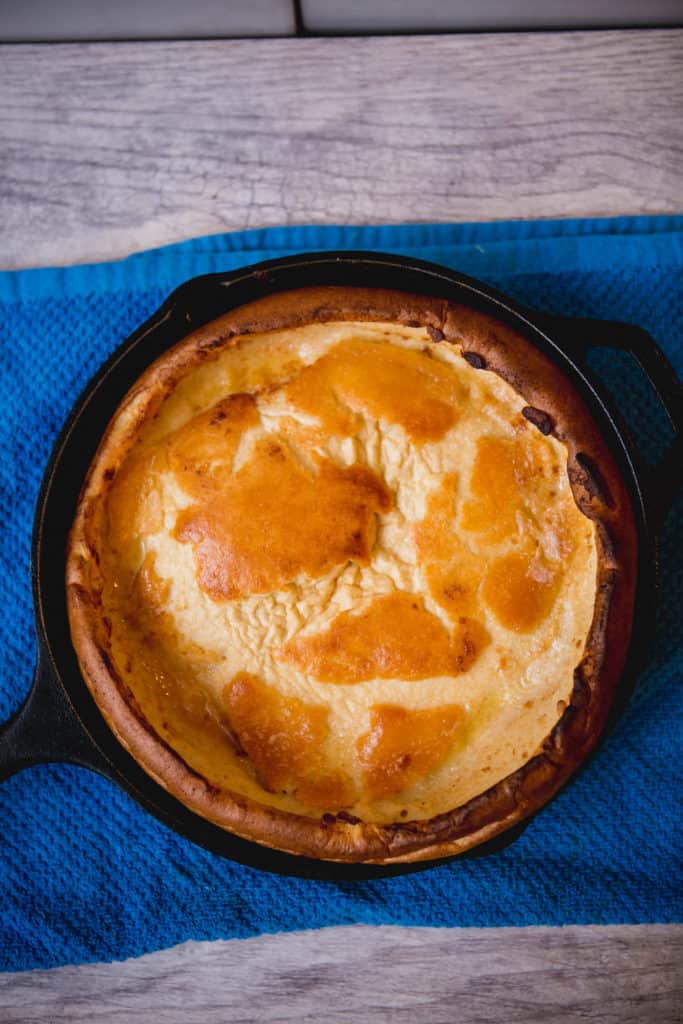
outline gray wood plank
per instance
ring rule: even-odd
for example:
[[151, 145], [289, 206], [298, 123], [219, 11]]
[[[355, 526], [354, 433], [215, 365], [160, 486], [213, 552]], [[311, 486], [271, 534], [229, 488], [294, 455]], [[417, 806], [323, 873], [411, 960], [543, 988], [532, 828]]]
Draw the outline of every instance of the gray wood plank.
[[668, 1024], [683, 1019], [683, 926], [584, 927], [505, 929], [431, 929], [357, 926], [212, 943], [191, 943], [125, 963], [62, 968], [50, 971], [0, 975], [0, 1018], [8, 1024], [53, 1024], [60, 1021], [97, 1023], [118, 1021], [169, 1024], [218, 1024], [224, 1022], [328, 1022], [336, 1024], [352, 1021], [445, 1024], [548, 1024], [581, 1020], [612, 1024]]
[[183, 0], [119, 0], [114, 4], [98, 4], [88, 0], [22, 0], [21, 3], [0, 3], [0, 39], [4, 42], [40, 42], [60, 40], [180, 39], [217, 36], [272, 36], [294, 34], [296, 26], [292, 0], [195, 0], [190, 4]]
[[666, 212], [683, 210], [683, 30], [344, 39], [295, 39], [0, 47], [0, 265], [6, 268], [116, 258], [133, 251], [203, 233], [295, 222], [341, 223], [489, 219]]
[[477, 0], [476, 5], [469, 0], [422, 0], [418, 6], [411, 0], [346, 0], [343, 5], [336, 0], [300, 0], [304, 28], [315, 33], [466, 31], [587, 27], [680, 25], [683, 21], [682, 0], [605, 0], [523, 0]]

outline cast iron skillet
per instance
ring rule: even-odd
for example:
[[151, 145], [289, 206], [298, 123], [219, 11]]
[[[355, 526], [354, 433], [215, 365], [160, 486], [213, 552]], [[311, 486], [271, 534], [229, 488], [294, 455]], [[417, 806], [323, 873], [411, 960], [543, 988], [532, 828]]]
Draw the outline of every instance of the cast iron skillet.
[[[32, 546], [32, 580], [38, 652], [34, 681], [28, 697], [14, 718], [0, 727], [0, 780], [32, 764], [50, 761], [70, 762], [95, 770], [125, 789], [140, 804], [172, 828], [213, 851], [254, 867], [311, 878], [353, 880], [426, 869], [436, 861], [386, 867], [329, 863], [286, 854], [243, 840], [195, 815], [150, 778], [119, 743], [106, 724], [82, 678], [70, 640], [64, 586], [65, 546], [83, 480], [101, 436], [121, 399], [149, 363], [191, 331], [236, 307], [282, 289], [324, 285], [380, 287], [441, 297], [476, 308], [505, 321], [545, 352], [575, 384], [614, 453], [632, 498], [639, 539], [639, 568], [634, 629], [626, 670], [612, 714], [612, 722], [626, 700], [651, 634], [657, 582], [657, 540], [659, 529], [680, 482], [683, 465], [683, 389], [669, 363], [648, 333], [635, 326], [601, 321], [553, 318], [521, 307], [482, 283], [430, 263], [383, 254], [343, 252], [286, 257], [229, 273], [201, 276], [179, 287], [145, 324], [122, 344], [91, 381], [73, 409], [55, 445], [45, 473], [35, 515]], [[593, 345], [620, 348], [636, 358], [658, 396], [676, 433], [664, 460], [654, 469], [646, 468], [610, 400], [586, 368], [586, 353]], [[499, 850], [515, 839], [526, 826], [525, 822], [463, 856], [480, 856]]]

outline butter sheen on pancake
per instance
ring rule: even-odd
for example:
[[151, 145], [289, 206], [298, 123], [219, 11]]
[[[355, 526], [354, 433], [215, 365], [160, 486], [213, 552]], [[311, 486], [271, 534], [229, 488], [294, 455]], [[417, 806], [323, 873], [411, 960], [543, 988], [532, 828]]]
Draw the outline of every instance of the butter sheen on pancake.
[[[398, 293], [329, 288], [287, 293], [242, 308], [199, 330], [152, 365], [122, 403], [91, 467], [70, 540], [67, 579], [72, 634], [84, 677], [115, 733], [149, 773], [192, 809], [238, 834], [280, 849], [330, 859], [388, 862], [456, 853], [494, 834], [548, 798], [593, 744], [617, 679], [623, 652], [606, 657], [608, 635], [627, 635], [632, 592], [635, 542], [627, 495], [598, 434], [560, 374], [543, 361], [530, 385], [518, 368], [536, 357], [522, 339], [502, 346], [488, 319], [441, 302]], [[578, 445], [598, 457], [612, 502], [603, 506], [580, 475], [575, 458]], [[539, 381], [555, 431], [543, 433], [524, 413]], [[591, 670], [599, 698], [576, 713], [577, 675]], [[464, 358], [474, 344], [489, 356], [483, 369]]]

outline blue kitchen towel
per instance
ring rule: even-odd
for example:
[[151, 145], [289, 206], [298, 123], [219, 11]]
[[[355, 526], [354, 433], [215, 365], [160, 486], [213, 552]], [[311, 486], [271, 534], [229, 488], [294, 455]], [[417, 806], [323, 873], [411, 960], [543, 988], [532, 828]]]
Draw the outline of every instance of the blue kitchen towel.
[[[505, 851], [487, 858], [454, 862], [411, 875], [362, 883], [318, 882], [269, 875], [210, 854], [161, 825], [112, 784], [86, 770], [64, 765], [41, 765], [22, 772], [0, 785], [0, 968], [12, 970], [98, 960], [121, 959], [191, 939], [215, 939], [350, 923], [461, 926], [666, 922], [682, 920], [680, 774], [682, 762], [683, 582], [681, 546], [683, 502], [679, 501], [669, 516], [662, 540], [663, 592], [654, 654], [625, 713], [592, 764]], [[0, 720], [16, 710], [29, 688], [35, 651], [29, 578], [29, 548], [33, 509], [50, 447], [75, 398], [102, 361], [182, 281], [197, 274], [228, 270], [291, 252], [346, 248], [384, 250], [433, 260], [488, 281], [524, 303], [559, 314], [633, 321], [651, 332], [681, 374], [683, 370], [683, 216], [597, 220], [365, 227], [291, 227], [208, 237], [137, 255], [113, 264], [0, 273], [0, 336], [2, 359], [0, 434], [1, 606]], [[598, 353], [594, 367], [612, 387], [643, 448], [653, 459], [662, 451], [668, 424], [646, 385], [625, 356]]]

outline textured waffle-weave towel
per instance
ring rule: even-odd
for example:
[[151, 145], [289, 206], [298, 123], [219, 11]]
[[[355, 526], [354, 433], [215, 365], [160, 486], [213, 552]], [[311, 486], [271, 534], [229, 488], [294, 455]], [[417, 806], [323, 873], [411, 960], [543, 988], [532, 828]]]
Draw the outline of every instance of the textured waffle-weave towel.
[[[679, 499], [667, 522], [662, 542], [663, 594], [655, 652], [626, 712], [589, 768], [534, 820], [519, 840], [503, 852], [484, 859], [455, 862], [412, 875], [363, 883], [314, 882], [271, 876], [209, 854], [158, 823], [112, 784], [80, 768], [52, 764], [27, 770], [0, 784], [0, 969], [15, 969], [127, 957], [186, 940], [246, 936], [261, 932], [351, 923], [469, 926], [677, 921], [682, 917], [681, 872], [680, 766], [682, 762], [683, 584], [681, 545], [683, 502]], [[0, 400], [1, 604], [0, 720], [16, 710], [29, 686], [34, 655], [29, 566], [31, 520], [42, 473], [54, 438], [80, 390], [107, 355], [181, 282], [200, 273], [223, 271], [291, 252], [349, 248], [385, 250], [434, 260], [490, 282], [526, 304], [555, 313], [632, 321], [649, 330], [681, 373], [683, 369], [683, 216], [610, 220], [415, 226], [271, 229], [199, 239], [109, 264], [0, 274]], [[654, 457], [662, 450], [667, 421], [629, 359], [610, 353], [596, 357], [596, 367], [615, 390], [645, 452]]]

